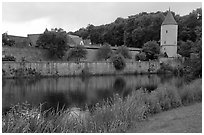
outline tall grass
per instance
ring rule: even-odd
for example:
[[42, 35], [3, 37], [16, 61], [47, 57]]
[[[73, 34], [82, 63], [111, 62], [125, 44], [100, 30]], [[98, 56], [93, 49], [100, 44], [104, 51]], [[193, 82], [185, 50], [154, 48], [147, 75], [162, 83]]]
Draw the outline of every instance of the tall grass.
[[92, 114], [88, 112], [84, 112], [80, 114], [74, 114], [72, 110], [68, 109], [66, 110], [52, 111], [48, 113], [46, 112], [41, 112], [41, 107], [37, 108], [33, 108], [29, 109], [28, 105], [15, 106], [5, 115], [3, 116], [2, 131], [5, 132], [21, 132], [25, 133], [32, 132], [41, 132], [39, 133], [48, 132], [52, 133], [55, 132], [65, 133], [70, 132], [87, 132], [91, 133], [112, 132], [126, 132], [134, 123], [134, 126], [138, 122], [146, 119], [150, 115], [164, 111], [184, 105], [191, 104], [195, 102], [202, 102], [202, 80], [198, 79], [190, 84], [183, 87], [178, 88], [171, 86], [165, 86], [161, 87], [156, 90], [149, 93], [141, 89], [133, 91], [126, 99], [119, 98], [121, 97], [115, 94], [114, 98], [110, 101], [105, 101], [101, 104], [97, 104]]

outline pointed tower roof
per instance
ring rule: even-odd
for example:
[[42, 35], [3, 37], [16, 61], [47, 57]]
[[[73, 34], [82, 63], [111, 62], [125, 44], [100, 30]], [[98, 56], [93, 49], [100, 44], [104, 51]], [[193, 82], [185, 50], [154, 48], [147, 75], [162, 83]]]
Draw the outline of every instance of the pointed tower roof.
[[162, 25], [177, 25], [177, 23], [174, 18], [170, 10], [170, 8], [166, 16], [164, 21], [163, 21]]

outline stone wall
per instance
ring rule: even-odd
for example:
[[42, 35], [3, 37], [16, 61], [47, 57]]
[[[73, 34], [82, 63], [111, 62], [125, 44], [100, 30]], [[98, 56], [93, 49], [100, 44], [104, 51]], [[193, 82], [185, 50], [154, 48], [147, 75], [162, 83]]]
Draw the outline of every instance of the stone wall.
[[28, 76], [32, 73], [36, 73], [43, 76], [69, 76], [90, 75], [104, 75], [121, 74], [125, 74], [144, 73], [156, 73], [160, 66], [159, 62], [157, 61], [133, 62], [127, 62], [126, 65], [125, 69], [121, 71], [117, 71], [114, 66], [111, 62], [83, 62], [79, 63], [71, 62], [54, 62], [44, 61], [46, 62], [40, 61], [42, 62], [2, 62], [2, 71], [3, 77], [18, 77], [19, 73], [18, 72], [23, 70], [24, 76]]

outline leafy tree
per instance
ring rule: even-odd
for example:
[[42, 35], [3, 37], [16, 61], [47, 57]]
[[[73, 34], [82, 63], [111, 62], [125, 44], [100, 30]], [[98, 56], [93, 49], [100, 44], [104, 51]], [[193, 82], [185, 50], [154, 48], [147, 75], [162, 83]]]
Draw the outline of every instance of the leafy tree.
[[84, 48], [85, 47], [81, 45], [77, 45], [77, 46], [71, 49], [70, 50], [68, 54], [68, 56], [67, 60], [73, 60], [79, 62], [80, 60], [80, 59], [84, 58], [85, 60], [87, 52], [88, 51]]
[[106, 60], [110, 58], [112, 54], [112, 51], [110, 45], [106, 43], [107, 44], [105, 44], [97, 50], [96, 56], [98, 60]]
[[132, 59], [131, 54], [129, 50], [126, 46], [123, 45], [119, 47], [118, 48], [115, 53], [117, 54], [121, 54], [124, 58], [131, 59], [131, 57]]
[[68, 49], [67, 40], [67, 36], [66, 31], [62, 30], [64, 29], [59, 28], [59, 29], [56, 28], [49, 31], [46, 29], [44, 33], [41, 35], [39, 37], [37, 41], [37, 45], [42, 48], [47, 49], [49, 52], [49, 56], [52, 58], [56, 58], [56, 57], [61, 59], [65, 54]]
[[143, 53], [144, 51], [147, 57], [147, 59], [152, 59], [150, 60], [157, 59], [160, 52], [160, 48], [159, 44], [155, 41], [148, 41], [148, 42], [144, 44], [143, 49], [142, 47]]
[[[149, 41], [154, 41], [152, 40], [159, 41], [160, 39], [160, 33], [161, 25], [168, 11], [164, 12], [159, 12], [159, 11], [155, 13], [148, 13], [144, 12], [134, 15], [130, 16], [126, 19], [122, 18], [118, 18], [113, 22], [109, 24], [101, 25], [99, 26], [89, 25], [85, 28], [86, 29], [82, 28], [75, 32], [76, 34], [80, 36], [84, 39], [90, 39], [92, 43], [98, 44], [102, 44], [106, 42], [110, 44], [112, 46], [117, 46], [126, 45], [127, 47], [131, 47], [142, 48], [145, 43]], [[178, 24], [178, 41], [182, 40], [183, 41], [191, 40], [191, 41], [195, 42], [200, 38], [202, 37], [202, 8], [197, 8], [199, 9], [194, 10], [188, 15], [183, 16], [177, 15], [173, 12], [172, 13], [175, 19]]]
[[14, 46], [15, 42], [14, 40], [9, 39], [8, 35], [6, 34], [8, 33], [3, 33], [2, 36], [2, 45], [9, 46]]
[[111, 57], [111, 61], [112, 61], [114, 66], [116, 70], [123, 70], [125, 68], [126, 64], [124, 57], [120, 54], [116, 54]]
[[83, 38], [81, 39], [87, 39], [88, 37], [88, 30], [84, 28], [80, 28], [79, 30], [73, 33], [69, 33], [73, 35], [75, 34], [81, 37]]
[[194, 45], [194, 43], [192, 41], [188, 40], [186, 42], [182, 41], [179, 41], [178, 44], [178, 53], [184, 57], [190, 57], [190, 53], [193, 51], [191, 50]]
[[137, 61], [141, 60], [139, 61], [145, 61], [146, 59], [146, 54], [143, 52], [139, 53], [135, 55], [135, 60]]

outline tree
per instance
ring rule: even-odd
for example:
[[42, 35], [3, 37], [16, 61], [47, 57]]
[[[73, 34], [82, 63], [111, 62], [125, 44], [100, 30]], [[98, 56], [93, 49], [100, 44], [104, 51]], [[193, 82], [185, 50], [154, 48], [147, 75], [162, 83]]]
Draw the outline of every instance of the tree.
[[160, 48], [159, 44], [155, 41], [148, 41], [148, 42], [144, 44], [143, 49], [142, 47], [143, 53], [144, 51], [147, 57], [147, 59], [152, 59], [150, 60], [157, 59], [160, 52]]
[[145, 61], [146, 59], [146, 54], [143, 52], [139, 53], [135, 55], [135, 60], [137, 61], [141, 60], [139, 61]]
[[3, 33], [2, 36], [2, 45], [9, 46], [14, 46], [15, 42], [14, 40], [9, 39], [8, 35], [6, 34], [8, 33]]
[[178, 44], [178, 53], [184, 57], [190, 57], [190, 53], [192, 52], [192, 48], [194, 45], [194, 43], [192, 41], [188, 40], [186, 42], [182, 41], [179, 41]]
[[111, 48], [109, 44], [105, 43], [103, 46], [98, 49], [96, 54], [97, 60], [106, 60], [110, 58], [112, 54], [112, 52]]
[[129, 50], [126, 46], [123, 45], [119, 47], [118, 48], [115, 53], [117, 54], [121, 54], [124, 58], [131, 59], [131, 57], [132, 59], [131, 54]]
[[120, 54], [116, 54], [111, 57], [111, 61], [112, 61], [114, 66], [116, 70], [122, 70], [126, 67], [126, 63], [124, 57]]
[[55, 28], [50, 31], [49, 31], [46, 29], [44, 33], [41, 35], [39, 37], [37, 41], [37, 45], [42, 48], [45, 49], [47, 49], [49, 51], [49, 55], [51, 58], [55, 58], [56, 57], [61, 59], [65, 54], [68, 49], [67, 40], [67, 35], [65, 30], [64, 32], [64, 30], [60, 28], [60, 29]]
[[67, 60], [73, 60], [79, 62], [80, 60], [80, 59], [84, 58], [85, 60], [87, 52], [87, 51], [83, 46], [79, 45], [77, 45], [77, 46], [71, 49], [70, 50], [68, 54], [68, 56]]

